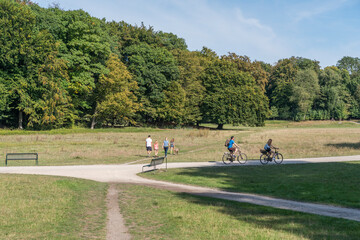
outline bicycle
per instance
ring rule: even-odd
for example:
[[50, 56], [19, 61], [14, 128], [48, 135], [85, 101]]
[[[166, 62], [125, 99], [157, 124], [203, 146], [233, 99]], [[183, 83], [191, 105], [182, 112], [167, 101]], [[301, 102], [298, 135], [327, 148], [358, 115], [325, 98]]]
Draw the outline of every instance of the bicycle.
[[225, 152], [223, 155], [222, 160], [224, 164], [229, 164], [235, 161], [237, 161], [241, 164], [245, 164], [247, 161], [247, 156], [244, 152], [243, 154], [239, 148], [236, 148], [239, 150], [234, 154], [233, 154], [229, 152]]
[[272, 159], [270, 156], [270, 152], [266, 152], [265, 150], [261, 149], [260, 152], [262, 153], [260, 157], [260, 161], [263, 165], [267, 164], [273, 160], [277, 164], [281, 164], [283, 161], [283, 155], [277, 151], [280, 148], [274, 148], [275, 150], [275, 154], [274, 152]]

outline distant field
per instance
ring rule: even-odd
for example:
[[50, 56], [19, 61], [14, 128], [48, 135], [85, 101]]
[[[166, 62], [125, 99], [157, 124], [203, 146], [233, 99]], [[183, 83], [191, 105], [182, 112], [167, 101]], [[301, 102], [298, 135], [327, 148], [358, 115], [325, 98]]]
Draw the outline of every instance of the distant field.
[[[0, 130], [0, 158], [4, 159], [6, 153], [17, 152], [39, 152], [39, 165], [66, 165], [89, 164], [115, 164], [129, 162], [146, 158], [145, 143], [145, 138], [150, 134], [153, 140], [158, 140], [161, 146], [164, 137], [175, 138], [176, 145], [180, 150], [180, 154], [176, 156], [170, 156], [168, 160], [177, 162], [186, 161], [220, 161], [222, 154], [226, 150], [224, 146], [225, 139], [233, 135], [240, 144], [243, 151], [252, 159], [259, 159], [259, 149], [263, 147], [268, 138], [272, 138], [275, 146], [279, 147], [285, 158], [355, 155], [360, 154], [360, 125], [353, 122], [315, 121], [307, 122], [267, 121], [265, 127], [255, 128], [239, 126], [224, 125], [225, 130], [214, 130], [216, 125], [207, 124], [203, 125], [204, 129], [194, 129], [190, 128], [178, 129], [134, 128], [104, 129], [91, 130], [87, 129], [64, 129], [49, 131], [38, 131]], [[11, 161], [9, 165], [32, 165], [35, 163], [28, 161]], [[0, 166], [5, 164], [2, 159]]]
[[242, 239], [270, 239], [274, 240], [283, 239], [289, 240], [308, 239], [357, 240], [360, 234], [360, 223], [353, 221], [296, 212], [223, 200], [194, 196], [187, 194], [172, 192], [149, 187], [118, 184], [120, 192], [119, 202], [121, 211], [125, 219], [133, 238], [137, 240], [148, 239], [175, 239], [179, 240], [198, 239], [216, 240], [221, 239], [237, 240]]
[[0, 202], [1, 206], [0, 231], [0, 239], [90, 239], [105, 239], [106, 233], [106, 207], [105, 200], [107, 184], [90, 181], [69, 178], [42, 176], [20, 175], [14, 175], [0, 174]]

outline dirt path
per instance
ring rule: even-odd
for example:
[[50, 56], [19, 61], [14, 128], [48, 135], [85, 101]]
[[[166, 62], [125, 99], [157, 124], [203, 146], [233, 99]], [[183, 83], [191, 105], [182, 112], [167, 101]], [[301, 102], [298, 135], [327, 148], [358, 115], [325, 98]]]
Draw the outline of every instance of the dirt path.
[[108, 218], [107, 227], [107, 235], [106, 239], [109, 240], [129, 240], [132, 238], [131, 237], [126, 226], [125, 226], [123, 218], [120, 212], [118, 201], [118, 197], [119, 193], [117, 189], [116, 188], [116, 184], [112, 183], [109, 186], [107, 197], [107, 210], [108, 208], [107, 214]]
[[[302, 202], [279, 199], [260, 195], [241, 193], [232, 193], [215, 189], [185, 185], [146, 179], [137, 176], [137, 173], [141, 172], [143, 164], [138, 164], [132, 165], [123, 164], [119, 165], [92, 165], [70, 166], [45, 166], [23, 167], [0, 167], [0, 173], [9, 173], [32, 174], [49, 175], [73, 177], [93, 180], [101, 182], [116, 183], [128, 183], [146, 185], [164, 189], [211, 197], [272, 207], [332, 217], [348, 219], [360, 222], [360, 209], [354, 209]], [[112, 183], [109, 188], [108, 199], [108, 215], [109, 219], [108, 228], [108, 239], [128, 239], [125, 228], [118, 228], [123, 225], [121, 216], [119, 211], [117, 198], [118, 194]], [[360, 155], [355, 156], [349, 156], [284, 160], [283, 164], [298, 164], [309, 163], [332, 162], [355, 161], [360, 161]], [[226, 167], [222, 162], [185, 162], [183, 163], [168, 163], [168, 168], [205, 167]], [[239, 167], [249, 165], [260, 165], [259, 161], [250, 161], [244, 165], [238, 165]], [[124, 238], [119, 237], [125, 233]]]

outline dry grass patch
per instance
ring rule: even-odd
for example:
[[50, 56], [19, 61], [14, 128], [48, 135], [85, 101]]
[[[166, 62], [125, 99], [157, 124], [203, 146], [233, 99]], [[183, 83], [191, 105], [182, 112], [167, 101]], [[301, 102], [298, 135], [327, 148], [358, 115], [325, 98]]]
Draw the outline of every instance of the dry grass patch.
[[260, 154], [259, 149], [263, 147], [269, 138], [273, 139], [273, 144], [278, 147], [280, 147], [280, 152], [283, 152], [285, 158], [294, 158], [313, 157], [330, 156], [353, 155], [360, 154], [360, 141], [359, 137], [360, 132], [360, 128], [340, 128], [342, 129], [334, 128], [329, 129], [327, 128], [302, 128], [298, 129], [290, 128], [288, 129], [280, 129], [266, 130], [262, 132], [257, 132], [250, 135], [243, 139], [244, 143], [244, 148], [248, 150], [249, 153], [257, 153], [255, 154], [248, 154], [254, 158], [258, 158]]
[[[112, 129], [101, 132], [96, 132], [89, 130], [83, 130], [79, 133], [63, 134], [59, 133], [49, 134], [41, 134], [37, 133], [25, 135], [0, 135], [0, 148], [4, 153], [19, 152], [39, 152], [39, 165], [104, 164], [118, 164], [135, 161], [146, 158], [145, 140], [150, 133], [153, 142], [158, 141], [160, 148], [159, 155], [163, 157], [164, 153], [161, 147], [166, 136], [170, 140], [174, 137], [176, 147], [180, 149], [178, 156], [169, 156], [168, 162], [201, 161], [221, 161], [222, 154], [228, 150], [224, 146], [224, 141], [234, 134], [236, 142], [240, 142], [241, 150], [247, 154], [249, 159], [258, 159], [260, 155], [259, 149], [263, 147], [269, 138], [274, 139], [274, 145], [279, 147], [285, 158], [316, 157], [360, 154], [360, 142], [358, 138], [360, 131], [360, 126], [353, 123], [315, 122], [307, 122], [299, 123], [280, 121], [269, 122], [269, 127], [257, 128], [224, 126], [231, 130], [187, 129], [173, 129], [159, 130], [133, 129], [128, 131], [120, 132], [116, 129]], [[13, 162], [9, 165], [33, 165], [33, 162], [25, 161]]]

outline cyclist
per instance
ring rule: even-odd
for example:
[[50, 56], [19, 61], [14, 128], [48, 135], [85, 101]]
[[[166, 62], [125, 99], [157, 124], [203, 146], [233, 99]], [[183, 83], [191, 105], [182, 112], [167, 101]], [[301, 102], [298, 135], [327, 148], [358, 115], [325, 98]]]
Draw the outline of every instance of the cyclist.
[[264, 148], [267, 153], [267, 155], [268, 155], [271, 160], [274, 153], [271, 149], [275, 149], [276, 147], [272, 145], [272, 139], [269, 139], [265, 145]]
[[[233, 156], [235, 156], [233, 155], [237, 152], [237, 148], [239, 148], [239, 147], [235, 142], [234, 136], [231, 136], [228, 147], [228, 149]], [[235, 144], [235, 148], [234, 146]]]

